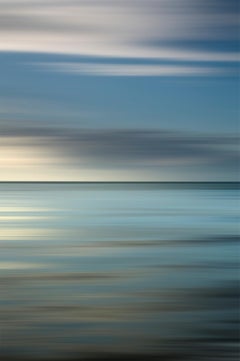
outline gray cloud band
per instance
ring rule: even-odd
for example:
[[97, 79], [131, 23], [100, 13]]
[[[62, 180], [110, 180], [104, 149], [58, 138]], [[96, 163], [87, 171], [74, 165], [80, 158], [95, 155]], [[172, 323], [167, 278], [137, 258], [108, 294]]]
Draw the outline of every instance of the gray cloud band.
[[2, 127], [1, 135], [6, 139], [9, 137], [14, 138], [14, 142], [22, 144], [23, 140], [27, 144], [41, 146], [46, 148], [54, 152], [56, 157], [65, 158], [77, 164], [79, 160], [86, 159], [89, 164], [94, 164], [94, 166], [108, 166], [113, 167], [139, 165], [143, 166], [160, 165], [171, 165], [175, 163], [191, 163], [210, 164], [229, 167], [237, 167], [239, 160], [239, 156], [237, 150], [239, 140], [237, 136], [231, 135], [227, 136], [219, 135], [214, 136], [171, 131], [133, 130], [108, 130], [64, 129], [45, 127], [16, 127]]

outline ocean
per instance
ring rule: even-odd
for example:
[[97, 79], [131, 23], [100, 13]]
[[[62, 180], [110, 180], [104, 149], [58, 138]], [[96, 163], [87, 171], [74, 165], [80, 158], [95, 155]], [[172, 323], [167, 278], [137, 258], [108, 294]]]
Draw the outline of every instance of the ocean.
[[1, 356], [3, 360], [49, 360], [116, 359], [197, 360], [237, 360], [239, 355], [239, 184], [235, 183], [0, 183], [0, 264], [1, 298], [0, 303], [1, 325]]

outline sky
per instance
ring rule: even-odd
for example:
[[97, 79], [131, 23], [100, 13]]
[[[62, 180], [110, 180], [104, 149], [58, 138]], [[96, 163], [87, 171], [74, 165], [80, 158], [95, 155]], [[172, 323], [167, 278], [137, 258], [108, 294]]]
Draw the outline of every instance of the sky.
[[0, 181], [234, 181], [238, 179], [239, 109], [239, 6], [237, 0], [0, 0]]

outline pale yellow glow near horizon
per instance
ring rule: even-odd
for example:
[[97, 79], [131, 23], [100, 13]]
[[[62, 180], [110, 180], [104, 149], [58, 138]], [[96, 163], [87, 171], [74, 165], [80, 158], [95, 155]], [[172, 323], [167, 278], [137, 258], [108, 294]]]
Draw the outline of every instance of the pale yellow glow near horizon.
[[43, 179], [46, 178], [53, 168], [52, 168], [56, 161], [50, 153], [42, 145], [42, 147], [37, 144], [37, 140], [35, 145], [28, 144], [24, 138], [21, 139], [12, 137], [13, 138], [1, 138], [0, 145], [0, 181], [14, 181]]
[[151, 179], [151, 175], [140, 169], [122, 169], [100, 168], [96, 169], [92, 165], [92, 169], [84, 158], [81, 163], [79, 158], [76, 163], [76, 160], [58, 153], [49, 148], [45, 143], [44, 138], [40, 138], [8, 137], [6, 138], [0, 137], [0, 181], [5, 182], [17, 181], [21, 182], [28, 181], [111, 181], [135, 181], [140, 178], [143, 181]]
[[68, 160], [55, 154], [41, 144], [41, 139], [27, 140], [16, 138], [1, 138], [0, 145], [0, 181], [50, 181], [79, 179], [84, 181], [84, 177], [81, 177], [80, 170], [69, 167]]

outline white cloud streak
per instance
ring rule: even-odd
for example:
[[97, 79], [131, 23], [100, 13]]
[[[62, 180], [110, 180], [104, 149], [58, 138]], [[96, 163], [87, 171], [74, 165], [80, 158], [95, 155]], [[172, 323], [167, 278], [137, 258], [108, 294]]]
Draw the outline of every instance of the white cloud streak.
[[[201, 7], [198, 0], [105, 0], [100, 1], [92, 0], [64, 0], [60, 1], [24, 0], [13, 1], [0, 0], [0, 51], [46, 52], [50, 53], [83, 55], [88, 56], [127, 58], [154, 59], [161, 60], [217, 62], [234, 62], [239, 60], [238, 55], [233, 52], [196, 51], [190, 48], [182, 48], [181, 41], [230, 38], [232, 34], [232, 28], [237, 26], [235, 14], [229, 12], [225, 14], [216, 7], [208, 9], [204, 0]], [[171, 41], [178, 45], [172, 45]]]
[[124, 76], [155, 76], [163, 77], [174, 76], [205, 76], [224, 73], [219, 69], [205, 67], [183, 66], [152, 65], [121, 64], [100, 64], [78, 63], [68, 63], [70, 62], [62, 63], [58, 63], [40, 63], [32, 64], [48, 69], [52, 71], [68, 73], [84, 75], [111, 76], [117, 76], [115, 77]]

